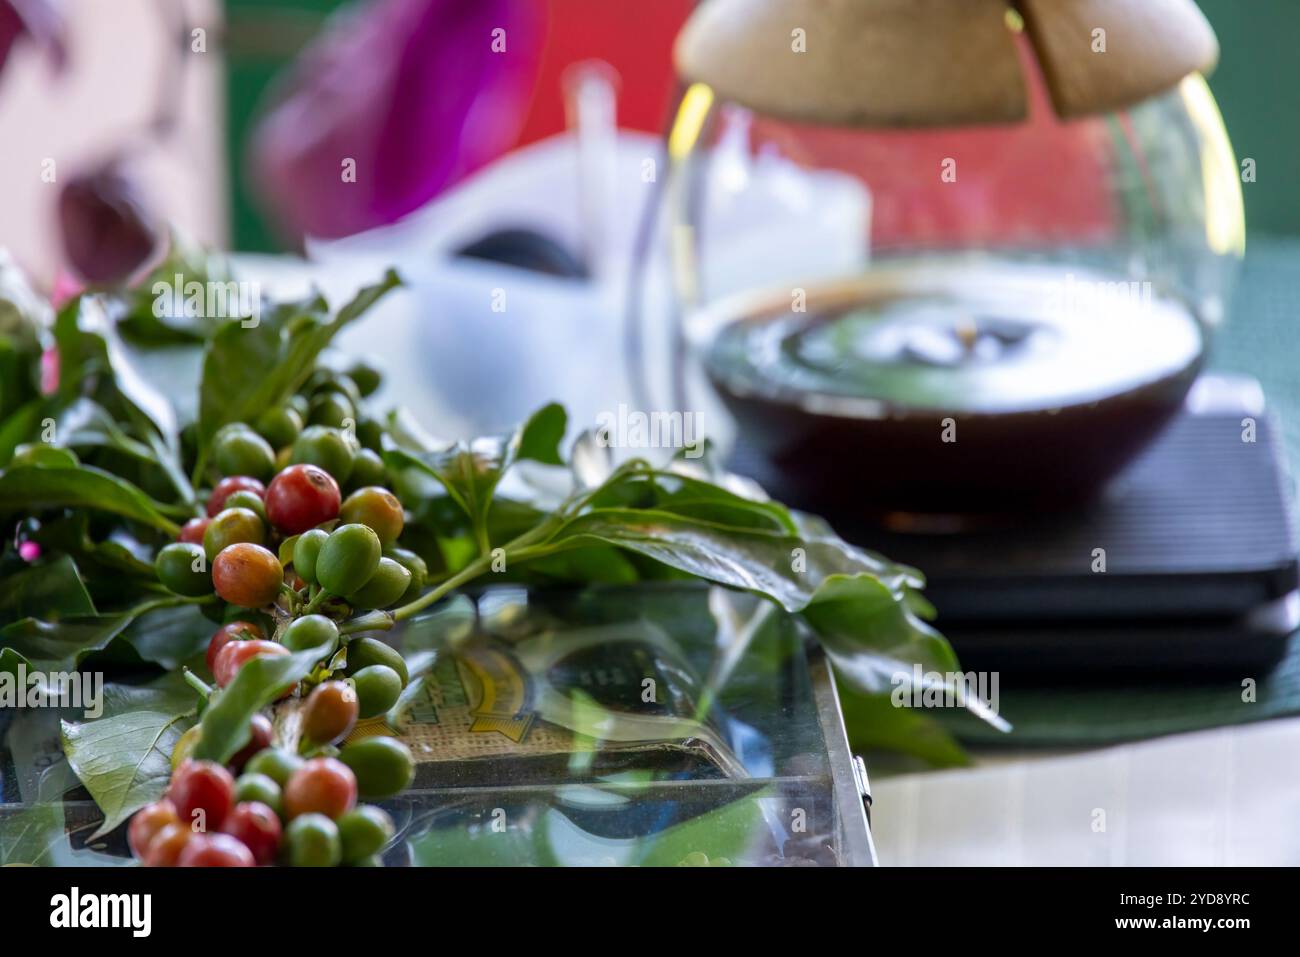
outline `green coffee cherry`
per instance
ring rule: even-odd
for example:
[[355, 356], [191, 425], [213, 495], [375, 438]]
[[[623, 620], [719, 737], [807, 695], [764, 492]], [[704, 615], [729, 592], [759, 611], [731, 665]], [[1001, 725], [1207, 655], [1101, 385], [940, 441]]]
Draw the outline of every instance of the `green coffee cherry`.
[[263, 544], [265, 540], [265, 526], [261, 518], [249, 508], [224, 508], [209, 524], [204, 534], [203, 549], [209, 562], [228, 546], [239, 543]]
[[382, 453], [383, 449], [382, 440], [384, 429], [381, 423], [373, 419], [361, 419], [356, 426], [356, 437], [361, 446], [377, 453]]
[[403, 687], [402, 680], [395, 670], [383, 665], [371, 665], [357, 671], [352, 677], [356, 690], [358, 702], [358, 718], [362, 720], [384, 714], [397, 702]]
[[356, 454], [354, 458], [353, 467], [348, 484], [349, 488], [353, 490], [369, 486], [383, 486], [387, 480], [387, 471], [382, 459], [378, 453], [369, 448], [362, 447]]
[[245, 475], [264, 480], [270, 477], [275, 468], [275, 453], [268, 442], [245, 424], [233, 424], [221, 428], [213, 439], [212, 461], [220, 473], [225, 476]]
[[414, 761], [409, 749], [394, 737], [372, 736], [348, 745], [341, 751], [340, 760], [352, 770], [357, 780], [359, 796], [369, 799], [379, 799], [395, 795], [410, 785], [414, 775]]
[[[318, 391], [322, 391], [328, 387], [337, 373], [326, 364], [322, 362], [311, 373], [303, 386], [302, 393], [310, 397]], [[323, 358], [328, 359], [328, 354]]]
[[211, 594], [214, 588], [204, 549], [200, 545], [189, 543], [173, 543], [161, 548], [155, 560], [155, 568], [160, 582], [173, 593], [188, 597], [199, 597]]
[[312, 529], [297, 537], [293, 548], [292, 561], [294, 569], [303, 580], [311, 584], [317, 584], [317, 565], [320, 552], [330, 534], [320, 529]]
[[266, 521], [265, 505], [262, 498], [252, 491], [248, 490], [240, 490], [227, 497], [223, 506], [223, 510], [242, 508], [254, 512], [265, 525]]
[[291, 464], [313, 464], [326, 471], [341, 485], [347, 482], [353, 466], [354, 448], [340, 430], [322, 425], [309, 425], [292, 445]]
[[326, 654], [332, 654], [337, 645], [339, 638], [338, 628], [332, 620], [322, 615], [314, 614], [295, 619], [284, 631], [281, 636], [281, 643], [293, 653], [317, 647], [327, 642], [331, 642], [331, 650]]
[[335, 392], [318, 394], [311, 401], [308, 419], [309, 424], [326, 426], [341, 429], [351, 422], [355, 423], [355, 408], [345, 395]]
[[292, 444], [304, 428], [304, 416], [290, 404], [268, 409], [259, 416], [255, 424], [255, 430], [275, 449], [280, 449]]
[[380, 640], [368, 637], [355, 638], [348, 644], [346, 674], [352, 676], [361, 670], [373, 665], [382, 665], [392, 669], [398, 674], [403, 688], [409, 681], [408, 668], [403, 658], [394, 648]]
[[309, 380], [309, 391], [313, 399], [317, 398], [323, 395], [336, 394], [343, 396], [354, 406], [359, 405], [362, 398], [361, 392], [355, 381], [348, 374], [325, 369], [318, 369]]
[[379, 566], [381, 555], [381, 545], [378, 537], [372, 529], [360, 524], [345, 524], [334, 530], [322, 545], [316, 563], [316, 575], [319, 585], [331, 594], [345, 596], [357, 591], [374, 575]]
[[382, 375], [376, 365], [365, 360], [357, 359], [347, 371], [347, 376], [354, 382], [359, 393], [362, 398], [368, 397], [378, 390], [382, 383]]
[[379, 853], [396, 832], [391, 817], [381, 809], [372, 805], [361, 805], [339, 818], [337, 822], [342, 848], [342, 858], [345, 864], [355, 865]]
[[408, 589], [411, 581], [411, 573], [399, 563], [389, 557], [380, 557], [377, 567], [370, 579], [359, 589], [347, 597], [348, 602], [355, 608], [364, 610], [386, 608], [396, 603]]
[[338, 826], [322, 813], [308, 813], [295, 818], [289, 825], [285, 834], [289, 863], [296, 867], [333, 867], [339, 865], [343, 856]]
[[423, 559], [416, 553], [403, 548], [391, 548], [386, 551], [387, 556], [398, 562], [411, 573], [411, 582], [407, 590], [398, 601], [398, 604], [406, 604], [418, 598], [423, 590], [428, 576], [427, 565]]
[[361, 390], [356, 388], [356, 382], [345, 372], [339, 372], [329, 368], [321, 367], [316, 369], [307, 380], [307, 386], [303, 391], [313, 398], [326, 393], [338, 393], [347, 397], [354, 404], [361, 401]]
[[304, 763], [302, 758], [284, 749], [271, 747], [264, 749], [253, 756], [245, 766], [244, 775], [263, 775], [269, 778], [282, 789], [290, 778]]
[[235, 782], [235, 802], [258, 801], [265, 804], [278, 814], [282, 814], [281, 788], [272, 778], [265, 774], [244, 772]]

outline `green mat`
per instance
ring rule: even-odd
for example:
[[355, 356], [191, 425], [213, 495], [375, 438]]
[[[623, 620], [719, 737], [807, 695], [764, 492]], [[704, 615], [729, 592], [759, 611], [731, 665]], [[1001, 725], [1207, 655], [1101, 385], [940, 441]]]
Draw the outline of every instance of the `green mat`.
[[[1211, 727], [1300, 714], [1300, 634], [1291, 638], [1286, 657], [1270, 675], [1245, 675], [1208, 684], [1168, 683], [1021, 689], [1000, 687], [1000, 712], [1016, 729], [1005, 735], [965, 717], [945, 712], [939, 718], [964, 744], [975, 747], [1063, 747], [1100, 745]], [[1234, 299], [1231, 319], [1215, 339], [1211, 366], [1216, 371], [1249, 374], [1262, 382], [1272, 413], [1279, 419], [1286, 452], [1293, 473], [1300, 474], [1300, 307], [1300, 240], [1254, 239], [1248, 252]], [[1243, 680], [1255, 679], [1254, 700], [1244, 700]]]
[[1291, 638], [1287, 657], [1268, 675], [1243, 675], [1241, 679], [1207, 684], [1152, 685], [1146, 684], [1115, 686], [1001, 691], [1000, 714], [1015, 727], [1012, 733], [1006, 735], [966, 717], [944, 716], [943, 722], [965, 745], [981, 747], [1061, 747], [1101, 745], [1219, 726], [1300, 714], [1300, 634]]

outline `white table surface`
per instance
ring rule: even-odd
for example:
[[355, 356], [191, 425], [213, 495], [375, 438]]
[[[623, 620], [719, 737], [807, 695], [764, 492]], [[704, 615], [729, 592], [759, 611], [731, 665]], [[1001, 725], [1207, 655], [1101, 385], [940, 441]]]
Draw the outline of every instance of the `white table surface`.
[[1300, 865], [1300, 718], [1227, 727], [1065, 756], [1000, 758], [968, 769], [912, 774], [873, 780], [873, 833], [882, 866], [1006, 865], [1141, 866]]

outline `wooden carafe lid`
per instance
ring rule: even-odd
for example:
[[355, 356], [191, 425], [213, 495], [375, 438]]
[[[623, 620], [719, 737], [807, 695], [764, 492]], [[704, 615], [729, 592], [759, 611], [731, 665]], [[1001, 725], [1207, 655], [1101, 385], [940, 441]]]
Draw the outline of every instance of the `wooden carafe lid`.
[[1025, 119], [1028, 98], [1016, 33], [1022, 30], [1040, 66], [1058, 115], [1069, 118], [1125, 108], [1169, 89], [1190, 73], [1211, 71], [1218, 60], [1218, 46], [1213, 31], [1193, 0], [705, 0], [684, 26], [675, 46], [676, 67], [683, 80], [708, 84], [720, 97], [770, 115], [806, 122], [879, 127], [910, 127], [1009, 122]]

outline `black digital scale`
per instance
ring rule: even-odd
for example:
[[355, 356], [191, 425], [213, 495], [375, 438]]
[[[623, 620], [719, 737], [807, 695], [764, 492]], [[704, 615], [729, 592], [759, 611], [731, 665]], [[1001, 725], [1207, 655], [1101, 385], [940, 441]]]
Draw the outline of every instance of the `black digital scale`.
[[1259, 388], [1253, 381], [1205, 376], [1174, 423], [1089, 506], [1066, 512], [1026, 514], [975, 530], [944, 534], [913, 534], [882, 530], [878, 521], [828, 508], [786, 489], [763, 459], [739, 449], [732, 467], [759, 480], [773, 496], [796, 507], [823, 514], [844, 538], [920, 568], [928, 579], [926, 594], [939, 611], [938, 626], [954, 645], [964, 668], [1049, 677], [1085, 673], [1130, 677], [1135, 672], [1257, 674], [1279, 661], [1291, 633], [1300, 625], [1300, 585], [1291, 478], [1286, 468], [1278, 426], [1263, 411]]

